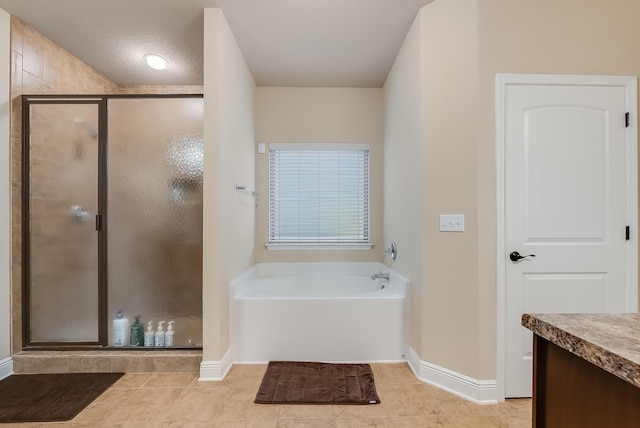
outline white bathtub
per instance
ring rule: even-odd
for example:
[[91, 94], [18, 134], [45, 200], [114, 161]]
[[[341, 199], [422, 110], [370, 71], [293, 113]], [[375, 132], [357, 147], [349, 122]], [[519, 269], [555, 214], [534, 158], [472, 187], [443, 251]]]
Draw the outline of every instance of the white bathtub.
[[[380, 263], [269, 263], [256, 265], [231, 282], [230, 297], [230, 340], [232, 359], [235, 363], [263, 362], [274, 360], [291, 360], [344, 362], [401, 361], [406, 348], [405, 320], [407, 316], [407, 300], [408, 281]], [[390, 281], [370, 279], [371, 275], [378, 272], [390, 273]]]

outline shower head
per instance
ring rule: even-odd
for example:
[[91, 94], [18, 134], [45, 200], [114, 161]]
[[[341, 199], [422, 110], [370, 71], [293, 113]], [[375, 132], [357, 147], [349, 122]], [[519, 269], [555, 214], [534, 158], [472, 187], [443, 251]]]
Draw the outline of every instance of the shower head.
[[98, 136], [98, 134], [96, 130], [87, 123], [84, 119], [78, 118], [74, 118], [74, 124], [79, 128], [85, 128], [88, 136], [93, 140], [97, 140]]

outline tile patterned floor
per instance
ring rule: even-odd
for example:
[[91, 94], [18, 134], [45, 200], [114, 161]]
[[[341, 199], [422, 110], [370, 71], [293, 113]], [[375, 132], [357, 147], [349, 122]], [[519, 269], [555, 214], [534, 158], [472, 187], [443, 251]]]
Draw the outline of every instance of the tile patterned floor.
[[198, 382], [196, 373], [128, 373], [71, 421], [63, 423], [29, 424], [3, 424], [2, 427], [56, 427], [62, 425], [66, 427], [155, 428], [183, 427], [188, 428], [348, 428], [416, 428], [420, 427], [475, 428], [531, 428], [531, 399], [510, 400], [496, 405], [477, 405], [418, 381], [405, 364], [372, 364], [377, 390], [382, 402], [376, 405], [356, 406], [259, 405], [252, 403], [267, 365], [234, 365], [223, 382]]

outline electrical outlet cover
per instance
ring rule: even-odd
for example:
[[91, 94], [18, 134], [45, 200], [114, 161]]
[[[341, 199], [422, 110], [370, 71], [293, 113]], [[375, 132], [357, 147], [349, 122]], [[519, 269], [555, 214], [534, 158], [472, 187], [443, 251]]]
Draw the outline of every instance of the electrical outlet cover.
[[440, 231], [445, 232], [464, 232], [464, 215], [440, 215]]

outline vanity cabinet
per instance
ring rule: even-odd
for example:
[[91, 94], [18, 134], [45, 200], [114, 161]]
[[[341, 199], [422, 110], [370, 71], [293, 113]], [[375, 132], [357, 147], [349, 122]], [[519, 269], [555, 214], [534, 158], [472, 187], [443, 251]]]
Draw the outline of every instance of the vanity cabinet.
[[640, 427], [640, 314], [553, 314], [535, 315], [525, 314], [522, 318], [522, 325], [534, 332], [533, 419], [533, 428], [613, 428]]

